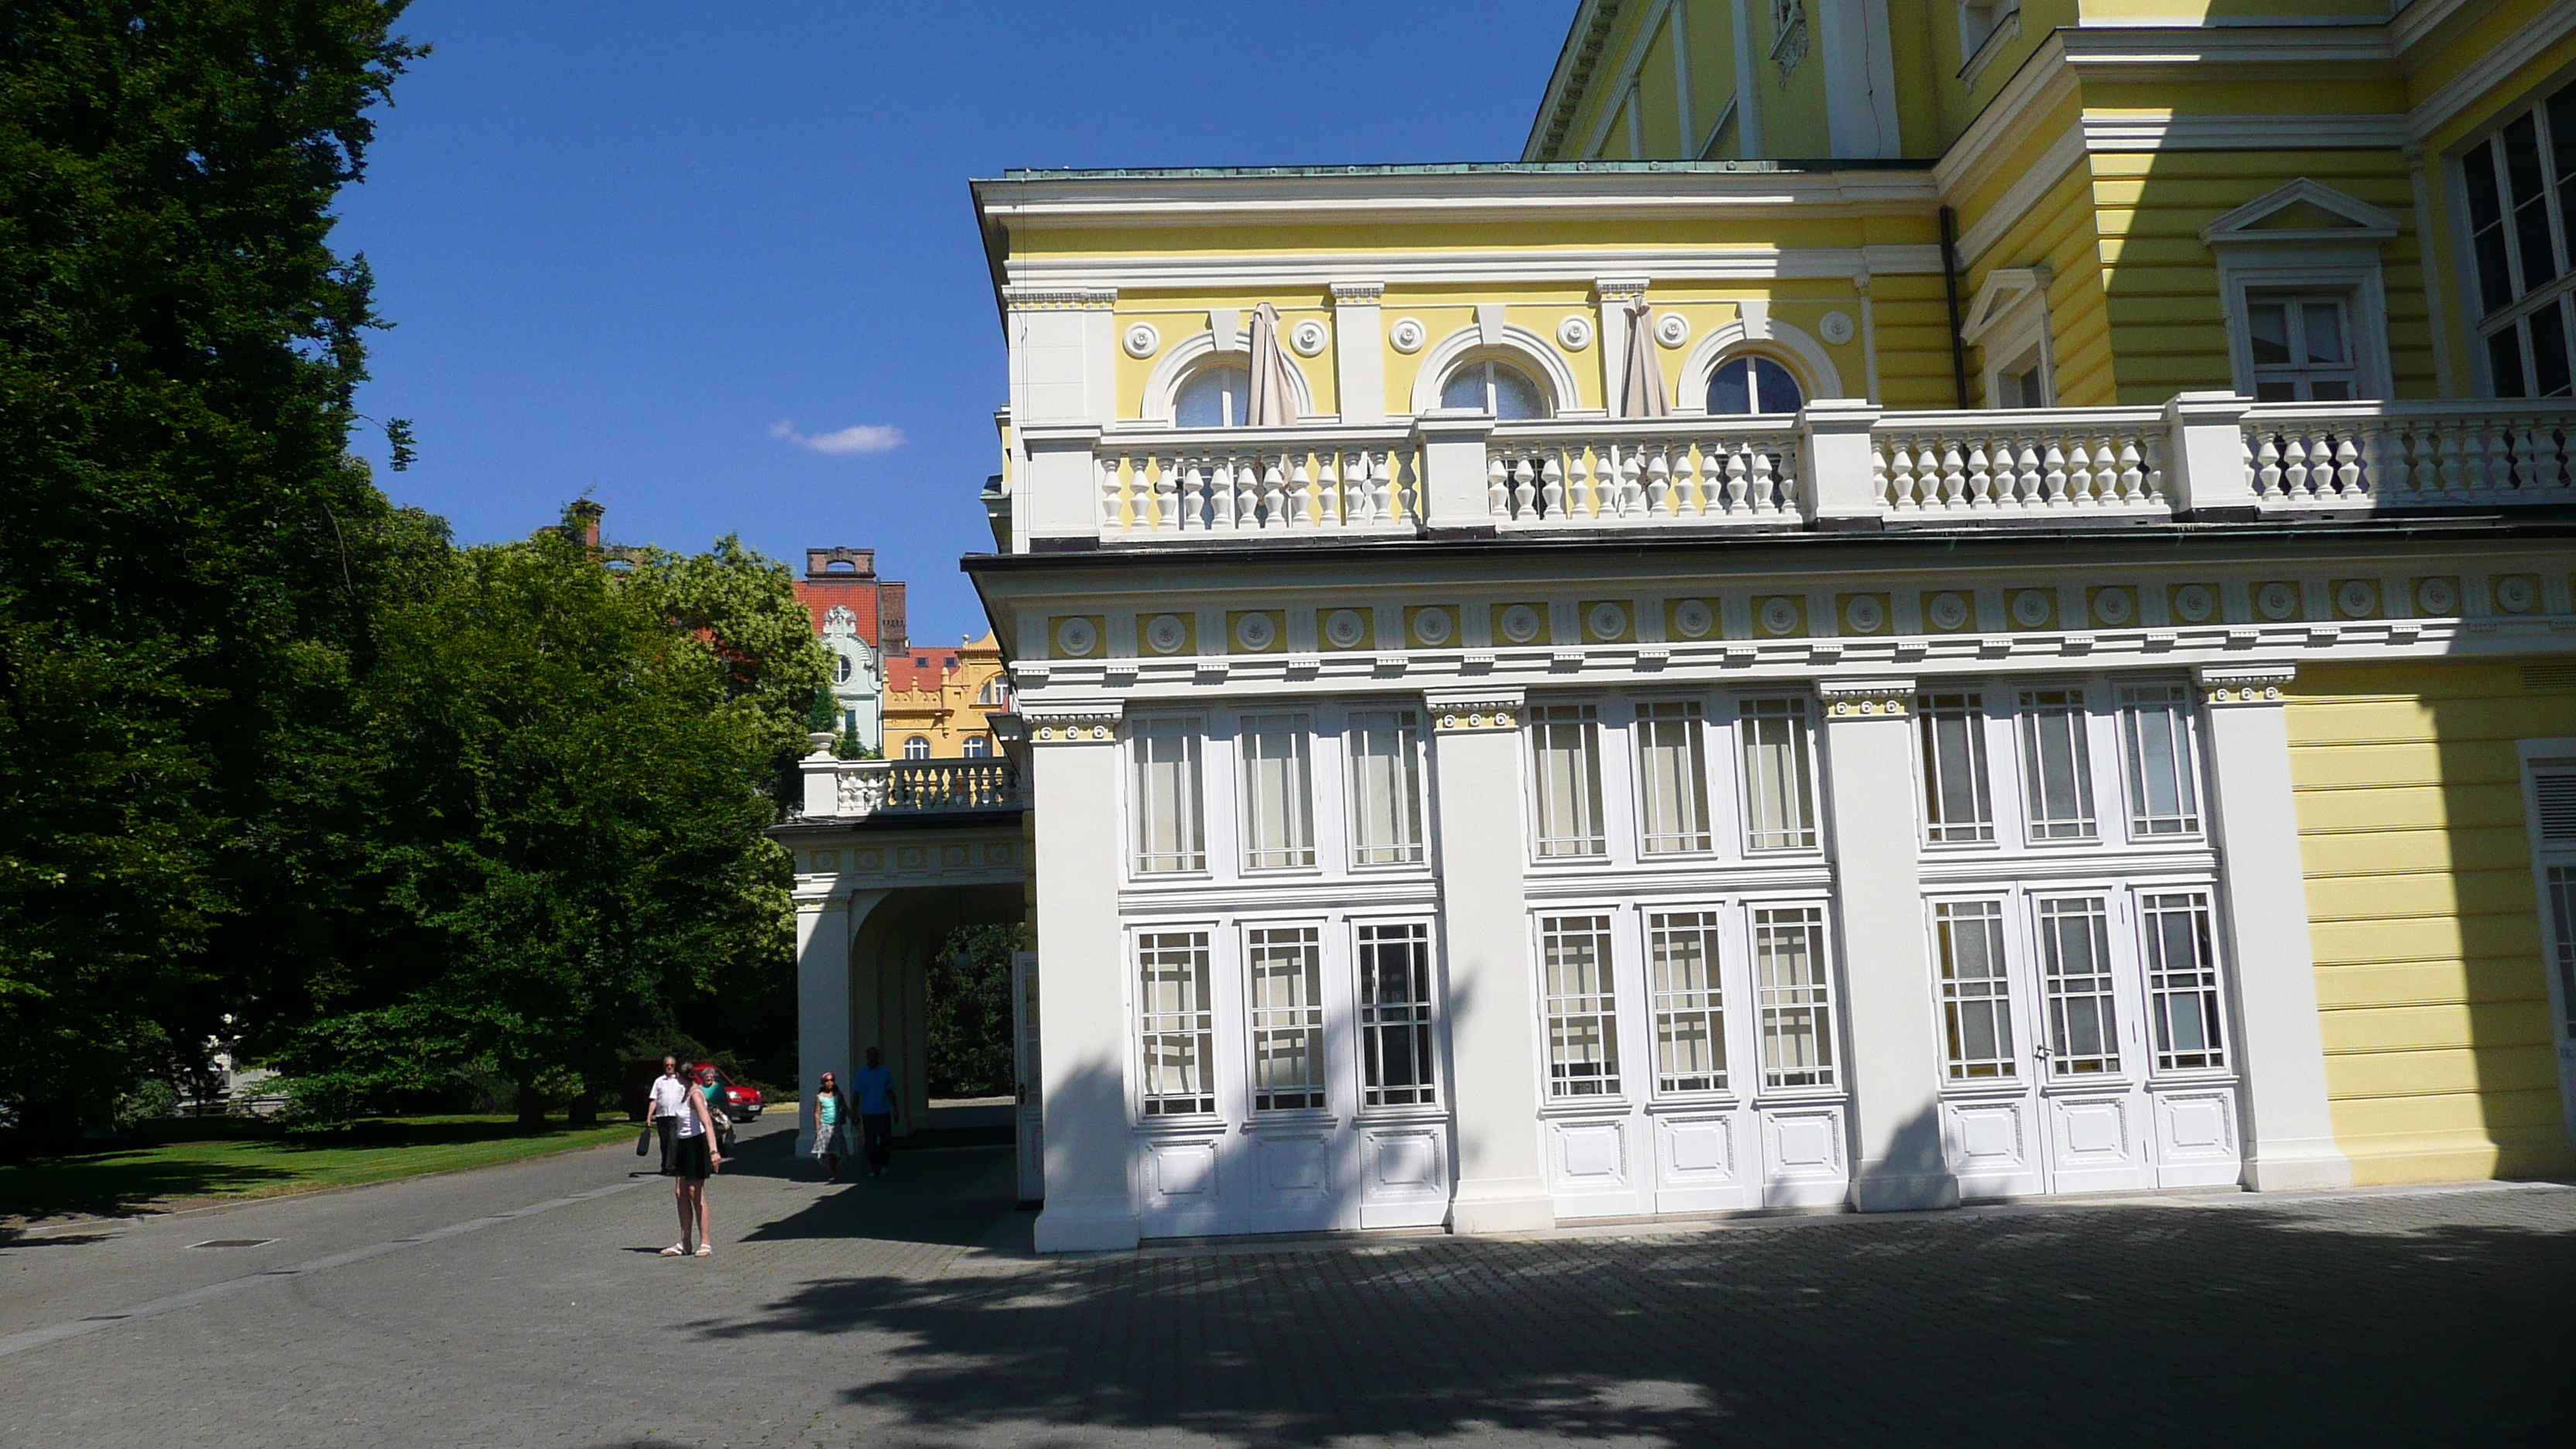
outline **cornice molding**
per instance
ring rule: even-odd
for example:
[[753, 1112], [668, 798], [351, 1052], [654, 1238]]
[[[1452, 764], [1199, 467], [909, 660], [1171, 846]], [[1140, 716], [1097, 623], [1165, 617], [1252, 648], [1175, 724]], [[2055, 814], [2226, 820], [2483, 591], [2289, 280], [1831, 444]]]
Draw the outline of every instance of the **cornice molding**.
[[2559, 4], [2547, 7], [2542, 13], [2507, 36], [2494, 50], [2484, 53], [2410, 109], [2408, 120], [2412, 139], [2422, 141], [2484, 97], [2502, 88], [2511, 76], [2576, 29], [2576, 5]]
[[2066, 131], [1998, 198], [1995, 204], [1962, 232], [1957, 241], [1958, 260], [1963, 272], [1972, 272], [1984, 253], [2024, 219], [2070, 170], [2086, 161], [2088, 152], [2080, 128]]
[[1002, 288], [1002, 300], [1007, 311], [1112, 310], [1117, 294], [1115, 287], [1063, 285], [1032, 285], [1012, 284]]
[[[1940, 274], [1937, 243], [1837, 248], [1751, 246], [1548, 252], [1490, 251], [1429, 254], [1323, 254], [1268, 257], [1219, 256], [1013, 258], [1008, 267], [1016, 285], [1063, 286], [1079, 282], [1133, 290], [1218, 284], [1250, 288], [1321, 288], [1362, 268], [1384, 278], [1379, 296], [1357, 300], [1382, 301], [1385, 284], [1463, 285], [1511, 282], [1588, 282], [1605, 273], [1640, 275], [1661, 282], [1852, 278], [1857, 275]], [[1932, 203], [1928, 196], [1906, 214], [1924, 214]]]
[[2406, 112], [2202, 115], [2087, 111], [2081, 119], [2085, 145], [2091, 152], [2138, 152], [2172, 150], [2288, 150], [2399, 149], [2410, 139], [2410, 124]]

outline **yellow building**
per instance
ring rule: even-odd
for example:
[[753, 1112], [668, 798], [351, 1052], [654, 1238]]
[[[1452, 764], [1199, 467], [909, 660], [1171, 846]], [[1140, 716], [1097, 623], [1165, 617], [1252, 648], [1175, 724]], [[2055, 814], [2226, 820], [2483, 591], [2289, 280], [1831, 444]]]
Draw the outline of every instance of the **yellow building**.
[[888, 759], [987, 758], [998, 753], [990, 716], [1010, 709], [1010, 689], [998, 646], [989, 632], [983, 637], [942, 648], [914, 647], [886, 656], [887, 674], [883, 697], [885, 752]]
[[1517, 163], [1009, 174], [974, 187], [1010, 352], [994, 554], [968, 560], [1011, 671], [1031, 790], [1047, 1248], [1110, 1247], [1157, 1235], [1437, 1224], [1472, 1233], [1592, 1217], [2242, 1184], [2253, 1191], [2569, 1171], [2576, 1065], [2576, 4], [2197, 0], [1584, 0]]

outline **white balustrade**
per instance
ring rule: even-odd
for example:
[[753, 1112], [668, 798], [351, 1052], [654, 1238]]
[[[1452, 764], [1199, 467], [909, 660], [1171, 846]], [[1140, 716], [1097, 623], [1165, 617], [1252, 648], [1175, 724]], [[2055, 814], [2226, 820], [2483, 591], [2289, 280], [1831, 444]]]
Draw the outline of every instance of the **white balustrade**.
[[1795, 523], [1799, 517], [1799, 439], [1794, 427], [1775, 421], [1717, 419], [1505, 425], [1496, 426], [1487, 448], [1487, 505], [1493, 523], [1503, 529], [1641, 527], [1689, 523]]
[[2066, 519], [2085, 515], [2154, 517], [2170, 514], [2163, 471], [2164, 425], [2160, 411], [2149, 407], [1887, 414], [1872, 431], [1872, 483], [1888, 523], [1957, 523], [2010, 519]]
[[2342, 402], [2256, 405], [2243, 418], [2244, 467], [2258, 506], [2288, 511], [2576, 502], [2576, 402], [2484, 400], [2472, 402], [2418, 403]]
[[1421, 513], [1417, 454], [1406, 432], [1390, 429], [1266, 430], [1179, 430], [1105, 438], [1096, 451], [1100, 536], [1107, 539], [1300, 531], [1409, 532]]
[[870, 817], [1015, 808], [1027, 803], [1019, 772], [1007, 755], [975, 759], [911, 760], [843, 760], [817, 754], [802, 762], [811, 779], [817, 773], [830, 777], [829, 814], [817, 809], [814, 792], [808, 790], [807, 818], [866, 819]]

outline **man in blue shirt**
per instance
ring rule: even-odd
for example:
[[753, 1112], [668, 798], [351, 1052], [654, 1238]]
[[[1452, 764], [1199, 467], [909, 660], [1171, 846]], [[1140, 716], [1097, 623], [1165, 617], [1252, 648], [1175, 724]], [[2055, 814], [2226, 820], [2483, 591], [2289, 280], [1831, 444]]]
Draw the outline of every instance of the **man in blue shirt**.
[[866, 1065], [851, 1074], [850, 1089], [855, 1096], [863, 1129], [864, 1149], [870, 1165], [870, 1177], [882, 1177], [890, 1164], [893, 1123], [900, 1106], [892, 1073], [882, 1065], [881, 1048], [872, 1046], [866, 1050]]

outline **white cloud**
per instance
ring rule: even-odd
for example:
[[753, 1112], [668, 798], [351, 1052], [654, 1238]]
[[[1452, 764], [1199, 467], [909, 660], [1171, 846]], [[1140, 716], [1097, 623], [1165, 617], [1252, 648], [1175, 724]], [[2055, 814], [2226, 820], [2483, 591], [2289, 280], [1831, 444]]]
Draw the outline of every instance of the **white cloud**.
[[769, 430], [771, 436], [787, 440], [810, 451], [832, 455], [860, 455], [888, 452], [904, 443], [904, 435], [898, 427], [887, 425], [858, 425], [821, 433], [810, 434], [797, 432], [789, 419], [782, 419]]

